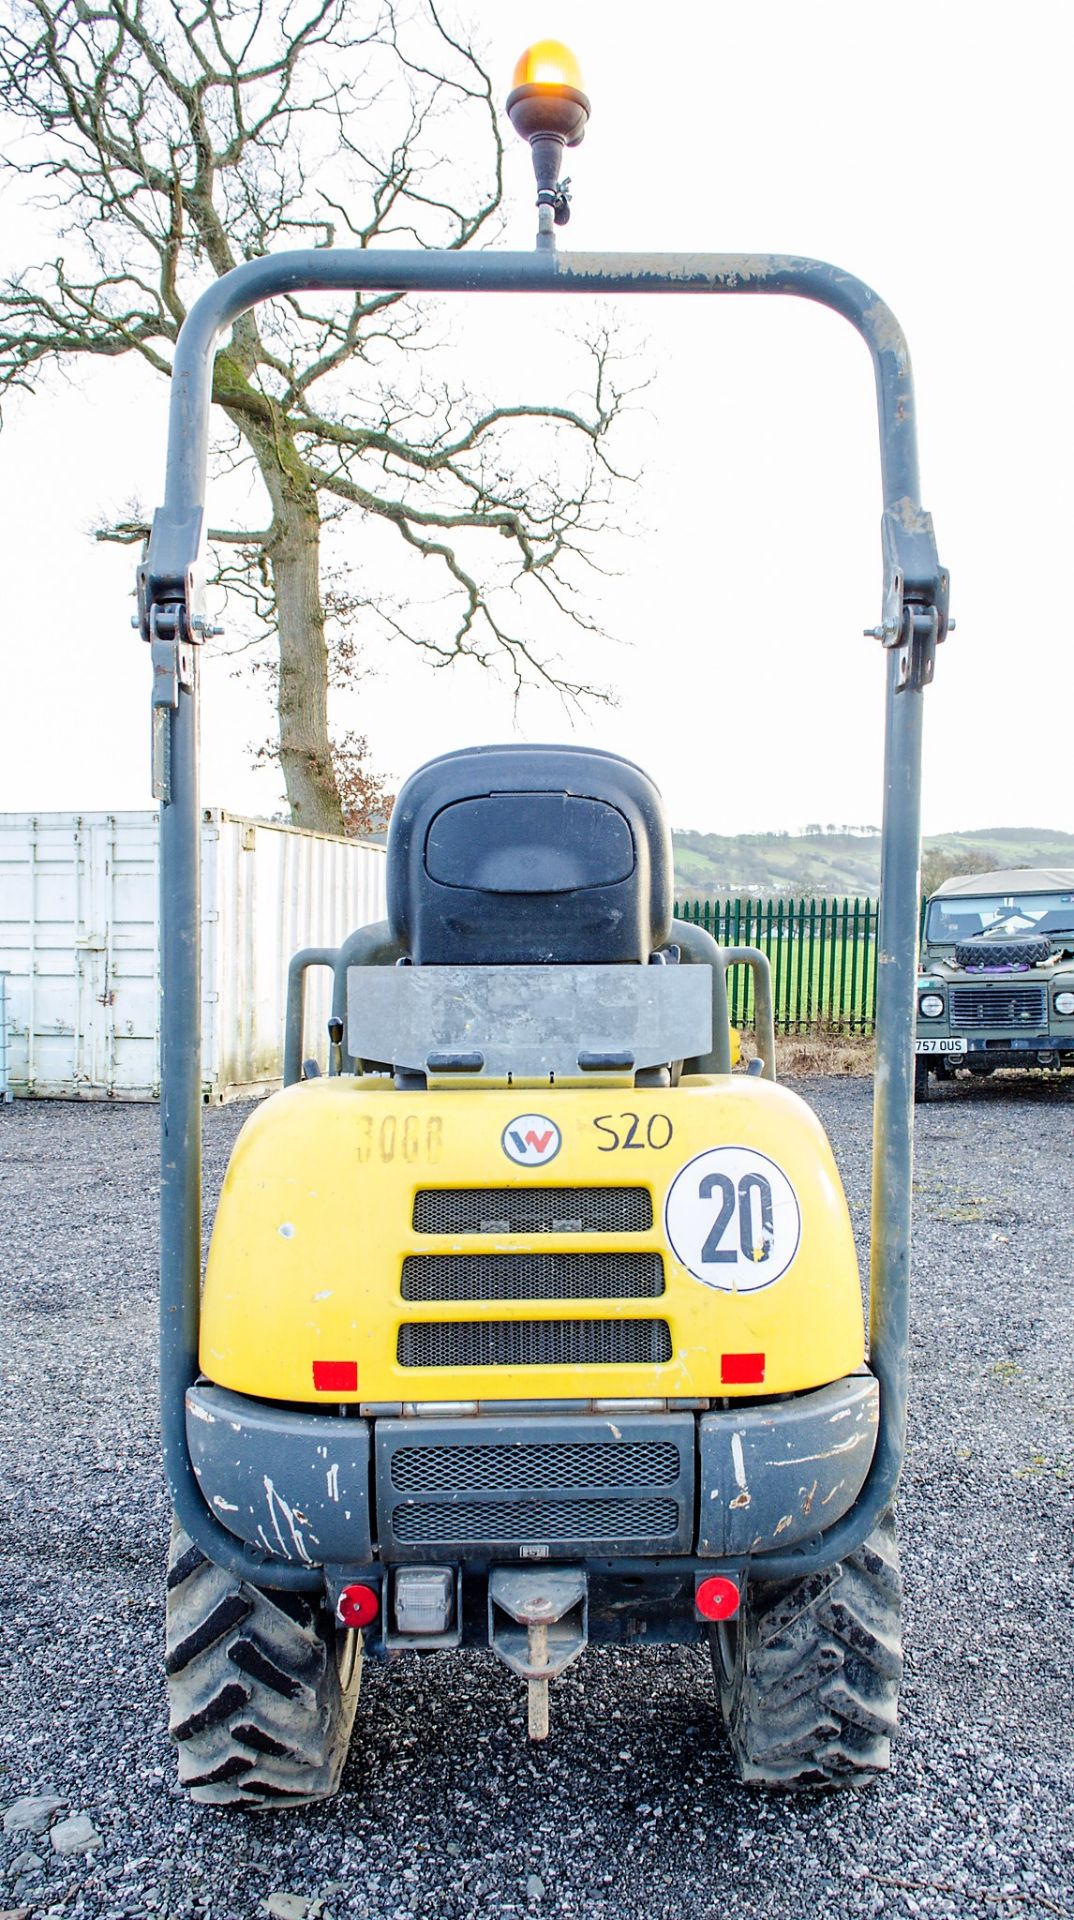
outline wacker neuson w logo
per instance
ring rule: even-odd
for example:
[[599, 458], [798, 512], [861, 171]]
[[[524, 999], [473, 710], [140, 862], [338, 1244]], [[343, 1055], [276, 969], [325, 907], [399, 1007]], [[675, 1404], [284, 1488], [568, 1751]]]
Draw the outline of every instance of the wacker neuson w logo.
[[534, 1167], [546, 1164], [555, 1157], [561, 1146], [561, 1132], [552, 1120], [540, 1114], [524, 1114], [508, 1124], [502, 1136], [502, 1147], [509, 1159], [521, 1166]]

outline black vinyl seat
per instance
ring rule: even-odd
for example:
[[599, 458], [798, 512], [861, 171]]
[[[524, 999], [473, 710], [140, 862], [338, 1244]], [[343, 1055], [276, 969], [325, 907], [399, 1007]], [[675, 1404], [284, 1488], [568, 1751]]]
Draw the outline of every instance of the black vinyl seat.
[[634, 763], [615, 755], [581, 747], [506, 745], [461, 750], [427, 762], [405, 782], [392, 813], [387, 850], [388, 914], [392, 935], [416, 965], [646, 964], [669, 940], [673, 910], [671, 839], [658, 789]]

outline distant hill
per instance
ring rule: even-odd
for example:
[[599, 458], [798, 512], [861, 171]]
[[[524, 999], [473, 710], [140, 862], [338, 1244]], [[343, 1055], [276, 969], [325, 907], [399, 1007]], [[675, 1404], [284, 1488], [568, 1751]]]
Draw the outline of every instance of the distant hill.
[[[675, 887], [677, 899], [732, 897], [740, 894], [810, 896], [876, 895], [879, 888], [879, 832], [869, 828], [813, 829], [799, 834], [779, 833], [730, 836], [674, 831]], [[1074, 835], [1047, 828], [998, 827], [927, 837], [924, 850], [942, 856], [945, 870], [951, 873], [1026, 866], [1074, 866]]]

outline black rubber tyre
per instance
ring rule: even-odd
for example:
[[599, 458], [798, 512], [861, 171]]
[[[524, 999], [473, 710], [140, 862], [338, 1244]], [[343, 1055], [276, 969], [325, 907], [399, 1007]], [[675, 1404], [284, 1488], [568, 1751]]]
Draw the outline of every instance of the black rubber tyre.
[[353, 1723], [361, 1676], [361, 1634], [342, 1632], [312, 1597], [258, 1588], [236, 1579], [205, 1559], [177, 1522], [173, 1524], [167, 1583], [166, 1634], [170, 1732], [178, 1744], [179, 1780], [199, 1802], [257, 1810], [302, 1804], [331, 1797], [337, 1791]]
[[750, 1585], [736, 1619], [713, 1628], [710, 1637], [720, 1700], [740, 1779], [749, 1785], [785, 1788], [862, 1786], [889, 1767], [891, 1737], [896, 1728], [901, 1670], [901, 1582], [893, 1516], [889, 1512], [857, 1552], [825, 1572], [788, 1583]]
[[992, 940], [985, 938], [955, 944], [955, 962], [958, 967], [970, 969], [979, 968], [1018, 968], [1037, 965], [1047, 960], [1052, 952], [1051, 942], [1046, 935], [1028, 935], [1020, 939]]
[[929, 1071], [926, 1056], [916, 1056], [914, 1067], [914, 1103], [924, 1103], [930, 1099], [931, 1093]]

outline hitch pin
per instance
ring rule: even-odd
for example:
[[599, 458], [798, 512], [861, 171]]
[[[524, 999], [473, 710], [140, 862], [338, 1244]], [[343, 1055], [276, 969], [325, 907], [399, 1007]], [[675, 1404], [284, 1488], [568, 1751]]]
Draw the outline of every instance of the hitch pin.
[[[529, 1677], [528, 1682], [528, 1735], [531, 1740], [538, 1741], [546, 1739], [549, 1733], [549, 1682], [546, 1673], [543, 1677]], [[548, 1661], [548, 1625], [544, 1621], [531, 1623], [528, 1628], [528, 1663], [532, 1669], [546, 1669]]]

